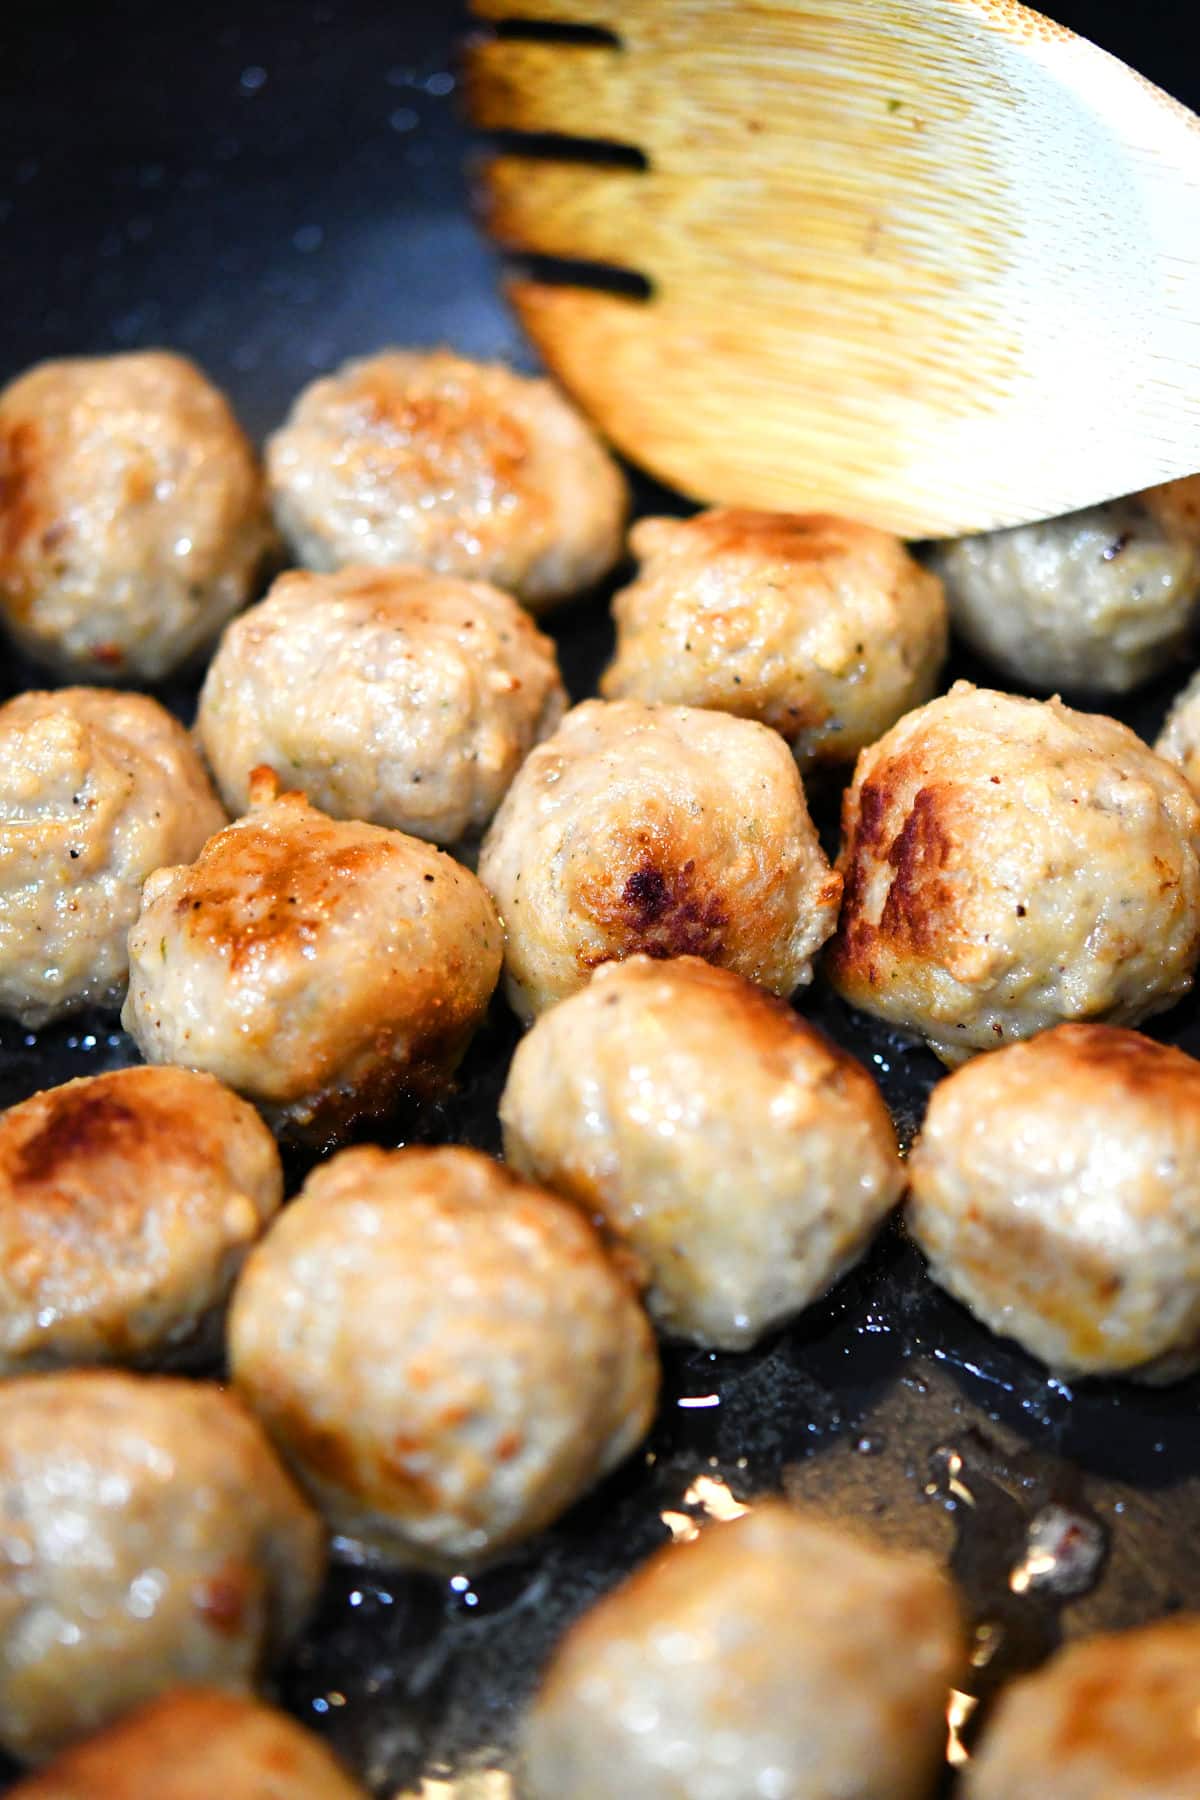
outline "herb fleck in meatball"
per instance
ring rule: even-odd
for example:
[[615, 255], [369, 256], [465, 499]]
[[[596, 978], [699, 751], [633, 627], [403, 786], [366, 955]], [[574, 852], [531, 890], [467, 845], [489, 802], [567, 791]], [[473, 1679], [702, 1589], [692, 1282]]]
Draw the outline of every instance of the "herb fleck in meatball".
[[735, 1522], [708, 1527], [694, 1542], [670, 1544], [574, 1625], [553, 1658], [524, 1731], [524, 1775], [530, 1800], [805, 1800], [923, 1800], [931, 1793], [944, 1739], [946, 1696], [961, 1661], [961, 1627], [953, 1589], [934, 1564], [924, 1557], [886, 1551], [770, 1500]]
[[473, 1150], [346, 1150], [317, 1169], [245, 1266], [231, 1312], [230, 1345], [234, 1379], [319, 1503], [344, 1547], [370, 1561], [451, 1569], [479, 1565], [540, 1530], [636, 1446], [652, 1421], [659, 1370], [651, 1330], [627, 1281], [608, 1259], [591, 1226], [576, 1210]]
[[138, 910], [144, 880], [163, 865], [193, 856], [226, 819], [186, 731], [162, 706], [144, 695], [69, 687], [52, 692], [25, 692], [0, 707], [0, 1010], [34, 1027], [84, 1006], [119, 1006], [128, 977], [127, 934]]
[[194, 864], [162, 870], [146, 884], [141, 912], [130, 934], [131, 983], [122, 1019], [148, 1061], [204, 1068], [261, 1106], [272, 1121], [289, 1130], [335, 1137], [358, 1118], [381, 1116], [403, 1096], [424, 1097], [442, 1091], [485, 1012], [502, 964], [501, 929], [487, 892], [469, 870], [412, 836], [371, 825], [330, 820], [297, 793], [281, 794], [269, 770], [251, 782], [251, 812], [208, 841]]
[[1131, 1031], [1103, 1025], [1064, 1025], [964, 1066], [934, 1090], [918, 1144], [910, 1161], [910, 1230], [929, 1257], [933, 1276], [998, 1332], [1015, 1338], [1056, 1369], [1067, 1374], [1125, 1373], [1156, 1381], [1179, 1377], [1200, 1365], [1200, 1062]]
[[665, 518], [642, 519], [629, 540], [642, 565], [637, 579], [612, 602], [618, 630], [617, 655], [600, 682], [606, 698], [685, 703], [756, 719], [778, 730], [791, 746], [801, 769], [848, 761], [912, 707], [931, 698], [946, 651], [946, 608], [941, 586], [890, 534], [834, 517], [718, 509], [681, 521]]
[[899, 1197], [904, 1180], [892, 1123], [874, 1082], [850, 1056], [832, 1046], [782, 1003], [732, 973], [690, 957], [659, 962], [640, 956], [599, 968], [589, 986], [542, 1015], [518, 1047], [500, 1104], [506, 1158], [515, 1168], [580, 1203], [630, 1250], [645, 1274], [649, 1310], [664, 1330], [710, 1346], [742, 1350], [822, 1294], [861, 1253], [878, 1223]]
[[268, 472], [278, 524], [299, 562], [327, 571], [345, 564], [420, 564], [442, 573], [491, 581], [539, 611], [599, 580], [620, 556], [628, 495], [620, 471], [587, 422], [549, 381], [521, 376], [499, 364], [476, 364], [446, 351], [391, 350], [351, 363], [304, 389], [268, 447]]
[[1116, 720], [958, 683], [947, 695], [910, 714], [860, 757], [843, 809], [844, 907], [825, 968], [846, 1000], [924, 1038], [947, 1064], [1071, 1019], [1135, 1023], [1174, 1004], [1190, 987], [1200, 945], [1200, 805], [1182, 776]]
[[1169, 666], [1186, 639], [1200, 596], [1200, 475], [1060, 518], [938, 545], [931, 560], [946, 584], [953, 627], [966, 642], [1019, 683], [1039, 688], [1124, 694]]
[[323, 1563], [320, 1523], [288, 1478], [256, 1421], [233, 1396], [206, 1382], [76, 1369], [64, 1374], [24, 1376], [0, 1383], [0, 1745], [22, 1759], [39, 1760], [181, 1681], [247, 1689], [299, 1634], [320, 1582]]
[[293, 1719], [273, 1708], [242, 1696], [210, 1688], [179, 1687], [140, 1707], [55, 1759], [47, 1768], [9, 1788], [9, 1800], [217, 1800], [356, 1800], [366, 1800], [365, 1792], [338, 1764], [321, 1742]]
[[965, 1773], [964, 1800], [1006, 1800], [1036, 1795], [1038, 1800], [1188, 1800], [1200, 1791], [1200, 1618], [1181, 1615], [1141, 1629], [1100, 1636], [1065, 1648], [1040, 1670], [1011, 1684], [1001, 1695], [991, 1722]]
[[507, 992], [514, 1008], [524, 1020], [585, 985], [595, 967], [642, 951], [656, 958], [690, 953], [728, 967], [783, 996], [811, 979], [811, 957], [834, 929], [841, 881], [828, 866], [811, 823], [796, 765], [779, 736], [760, 724], [701, 709], [593, 701], [572, 709], [555, 734], [533, 752], [519, 772], [484, 841], [478, 868], [505, 921]]
[[190, 361], [171, 352], [145, 351], [41, 363], [0, 393], [0, 612], [23, 649], [65, 673], [94, 680], [160, 679], [214, 639], [224, 622], [248, 600], [261, 563], [274, 542], [259, 465], [225, 398]]
[[333, 817], [363, 819], [446, 844], [479, 833], [488, 823], [528, 750], [555, 727], [567, 703], [552, 644], [511, 597], [484, 583], [437, 576], [416, 568], [372, 569], [358, 567], [327, 576], [293, 571], [279, 578], [266, 600], [230, 624], [211, 665], [200, 700], [197, 732], [229, 809], [245, 810], [252, 770], [266, 764]]
[[209, 1076], [177, 1068], [136, 1067], [112, 1071], [44, 1091], [0, 1115], [0, 1374], [78, 1363], [179, 1361], [216, 1352], [225, 1301], [245, 1252], [281, 1204], [282, 1174], [274, 1139], [253, 1108]]

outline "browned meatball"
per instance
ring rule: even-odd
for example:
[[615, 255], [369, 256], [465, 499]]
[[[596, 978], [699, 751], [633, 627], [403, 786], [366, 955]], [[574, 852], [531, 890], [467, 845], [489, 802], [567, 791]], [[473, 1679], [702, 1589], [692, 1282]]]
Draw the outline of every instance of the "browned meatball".
[[351, 363], [305, 388], [268, 447], [268, 471], [277, 520], [298, 561], [315, 570], [330, 570], [349, 563], [418, 563], [441, 573], [495, 582], [538, 611], [597, 581], [620, 556], [628, 495], [620, 471], [584, 418], [549, 381], [522, 376], [501, 365], [475, 363], [449, 352], [390, 349]]
[[1181, 770], [1195, 792], [1200, 793], [1200, 671], [1197, 671], [1174, 699], [1155, 744], [1156, 752]]
[[888, 1110], [867, 1072], [806, 1024], [788, 1006], [732, 973], [690, 957], [658, 961], [640, 956], [600, 967], [587, 987], [543, 1014], [516, 1050], [500, 1106], [506, 1157], [515, 1168], [583, 1205], [632, 1252], [646, 1279], [649, 1310], [663, 1329], [706, 1345], [742, 1350], [823, 1293], [859, 1256], [903, 1187], [902, 1167]]
[[1012, 1684], [1002, 1695], [979, 1749], [965, 1772], [964, 1800], [1105, 1800], [1200, 1800], [1200, 1618], [1190, 1615], [1068, 1646], [1037, 1672]]
[[215, 1350], [225, 1301], [246, 1250], [281, 1204], [283, 1176], [274, 1140], [254, 1109], [210, 1076], [180, 1069], [139, 1067], [114, 1071], [41, 1092], [0, 1116], [0, 1374], [78, 1363], [179, 1361]]
[[366, 1800], [365, 1791], [343, 1770], [319, 1740], [282, 1712], [248, 1698], [209, 1688], [180, 1687], [152, 1701], [57, 1757], [47, 1768], [9, 1788], [9, 1800], [219, 1800]]
[[600, 682], [605, 698], [672, 702], [717, 709], [763, 722], [783, 734], [802, 769], [850, 761], [910, 708], [931, 698], [946, 651], [946, 608], [940, 581], [912, 558], [897, 537], [867, 526], [823, 514], [791, 515], [722, 508], [687, 519], [643, 518], [633, 529], [629, 543], [642, 564], [637, 579], [613, 598], [618, 635], [616, 656]]
[[253, 769], [266, 764], [333, 817], [367, 820], [448, 845], [485, 828], [528, 750], [553, 730], [567, 705], [553, 645], [512, 597], [487, 584], [437, 576], [419, 568], [348, 568], [327, 576], [292, 570], [277, 581], [266, 599], [230, 625], [211, 664], [200, 700], [196, 730], [230, 810], [244, 811]]
[[1123, 1373], [1155, 1382], [1180, 1377], [1200, 1365], [1200, 1061], [1132, 1031], [1101, 1025], [1065, 1025], [966, 1065], [935, 1088], [910, 1166], [910, 1230], [929, 1257], [933, 1276], [995, 1330], [1015, 1338], [1057, 1370], [1070, 1375]]
[[119, 1006], [128, 977], [127, 939], [147, 876], [165, 864], [193, 856], [226, 819], [186, 730], [162, 706], [145, 695], [68, 687], [51, 692], [24, 692], [0, 707], [0, 1009], [34, 1028], [86, 1005]]
[[258, 462], [224, 398], [188, 359], [161, 350], [43, 362], [0, 393], [0, 611], [24, 649], [67, 673], [93, 679], [159, 679], [215, 637], [224, 622], [248, 600], [259, 566], [274, 541]]
[[825, 967], [839, 991], [852, 1003], [926, 1039], [949, 1065], [1071, 1019], [1134, 1024], [1171, 1005], [1190, 989], [1200, 945], [1200, 805], [1182, 775], [1124, 726], [1106, 717], [958, 683], [946, 695], [908, 715], [860, 758], [843, 806], [844, 903]]
[[492, 1159], [466, 1149], [388, 1151], [366, 1147], [343, 1152], [317, 1169], [246, 1264], [230, 1315], [230, 1352], [234, 1379], [318, 1501], [344, 1547], [368, 1560], [454, 1569], [479, 1565], [542, 1528], [633, 1449], [651, 1424], [659, 1371], [652, 1334], [629, 1283], [610, 1262], [590, 1225], [572, 1206], [513, 1177]]
[[504, 919], [506, 984], [511, 1005], [525, 1021], [585, 985], [596, 966], [640, 952], [659, 958], [689, 953], [727, 967], [783, 996], [811, 980], [811, 958], [834, 929], [841, 886], [820, 848], [794, 761], [778, 735], [758, 723], [698, 708], [592, 701], [577, 706], [523, 764], [484, 841], [478, 868]]
[[465, 867], [418, 839], [370, 824], [332, 821], [296, 793], [282, 795], [268, 770], [251, 787], [252, 812], [212, 838], [191, 866], [163, 869], [145, 884], [141, 913], [128, 936], [132, 980], [122, 1019], [147, 1060], [206, 1069], [260, 1105], [280, 1127], [334, 1136], [356, 1118], [382, 1115], [404, 1094], [428, 1095], [444, 1087], [486, 1009], [501, 968], [501, 929], [487, 891]]
[[1200, 589], [1200, 475], [1064, 516], [937, 545], [932, 558], [946, 585], [954, 627], [969, 644], [1017, 682], [1047, 691], [1059, 689], [1122, 694], [1151, 678], [1178, 657], [1195, 616]]
[[886, 1551], [774, 1500], [732, 1523], [709, 1526], [694, 1542], [670, 1544], [580, 1620], [559, 1645], [525, 1728], [524, 1761], [527, 1800], [830, 1800], [927, 1800], [944, 1738], [946, 1693], [962, 1658], [961, 1627], [952, 1586], [928, 1558]]
[[319, 1585], [323, 1562], [320, 1524], [286, 1475], [258, 1424], [233, 1396], [211, 1385], [170, 1378], [77, 1370], [65, 1374], [24, 1376], [0, 1383], [0, 1745], [22, 1759], [40, 1759], [180, 1681], [243, 1689], [298, 1635]]

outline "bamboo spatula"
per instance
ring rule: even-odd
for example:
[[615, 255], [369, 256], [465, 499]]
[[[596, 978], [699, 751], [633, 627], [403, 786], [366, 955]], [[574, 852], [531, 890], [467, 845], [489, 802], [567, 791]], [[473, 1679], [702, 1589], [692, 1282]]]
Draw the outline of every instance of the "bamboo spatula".
[[[649, 299], [527, 278], [510, 287], [520, 319], [544, 360], [624, 453], [697, 500], [774, 508], [834, 510], [914, 536], [947, 535], [1041, 518], [1200, 469], [1200, 120], [1108, 54], [1011, 0], [473, 0], [481, 18], [530, 21], [470, 50], [467, 86], [474, 120], [485, 129], [556, 136], [491, 161], [484, 173], [485, 217], [498, 242], [513, 250], [628, 269], [649, 279]], [[646, 160], [579, 161], [558, 137], [637, 148]]]

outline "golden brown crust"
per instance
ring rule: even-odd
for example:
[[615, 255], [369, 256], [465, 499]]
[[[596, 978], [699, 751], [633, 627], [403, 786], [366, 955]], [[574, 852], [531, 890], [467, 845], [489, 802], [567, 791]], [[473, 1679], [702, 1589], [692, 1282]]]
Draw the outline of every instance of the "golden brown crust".
[[931, 1274], [995, 1330], [1015, 1338], [1053, 1367], [1070, 1374], [1123, 1373], [1153, 1382], [1176, 1378], [1195, 1366], [1200, 1335], [1200, 1185], [1200, 1064], [1181, 1051], [1112, 1025], [1064, 1024], [965, 1065], [935, 1089], [910, 1164], [909, 1230], [929, 1256]]
[[1200, 1701], [1200, 1618], [1181, 1616], [1136, 1630], [1102, 1635], [1067, 1647], [1039, 1671], [1012, 1684], [1004, 1693], [968, 1771], [965, 1792], [970, 1800], [1010, 1800], [1010, 1796], [1035, 1792], [1061, 1800], [1086, 1800], [1102, 1794], [1106, 1800], [1171, 1800], [1200, 1790], [1200, 1739], [1195, 1724]]
[[939, 1055], [950, 1062], [1070, 1018], [1106, 1018], [1131, 1024], [1168, 1005], [1189, 988], [1200, 942], [1200, 810], [1182, 778], [1121, 724], [1101, 716], [958, 684], [945, 696], [910, 714], [861, 756], [843, 803], [843, 905], [825, 965], [836, 987], [850, 1001], [926, 1036]]
[[549, 382], [519, 375], [499, 364], [478, 364], [447, 351], [384, 350], [309, 385], [268, 447], [267, 458], [277, 515], [297, 561], [316, 569], [333, 569], [350, 562], [381, 564], [417, 563], [448, 574], [489, 579], [537, 609], [598, 580], [620, 553], [627, 499], [622, 476], [586, 422]]
[[209, 1069], [298, 1129], [323, 1135], [339, 1132], [352, 1118], [380, 1115], [405, 1094], [425, 1095], [444, 1087], [487, 1005], [500, 969], [501, 931], [487, 892], [469, 871], [422, 841], [378, 826], [329, 819], [296, 793], [277, 795], [278, 779], [264, 767], [251, 776], [252, 813], [210, 839], [194, 865], [161, 872], [148, 884], [130, 942], [134, 973], [125, 1016], [151, 1060], [184, 1062]]
[[37, 587], [28, 567], [27, 545], [40, 535], [43, 549], [53, 549], [54, 523], [47, 518], [41, 476], [44, 452], [41, 434], [34, 419], [6, 419], [0, 412], [0, 583], [16, 616], [23, 616], [28, 610]]
[[212, 1688], [181, 1687], [145, 1704], [80, 1745], [61, 1754], [48, 1768], [17, 1783], [10, 1791], [14, 1800], [217, 1800], [339, 1800], [364, 1800], [363, 1792], [317, 1738], [284, 1713], [250, 1698]]
[[659, 1380], [652, 1333], [628, 1283], [607, 1259], [593, 1227], [574, 1209], [475, 1151], [458, 1148], [386, 1150], [364, 1145], [322, 1163], [248, 1264], [231, 1315], [230, 1344], [233, 1375], [344, 1541], [367, 1560], [449, 1569], [476, 1566], [541, 1528], [632, 1449], [650, 1424]]
[[254, 1110], [211, 1077], [181, 1069], [139, 1067], [109, 1072], [41, 1092], [0, 1116], [0, 1371], [99, 1361], [178, 1361], [191, 1350], [203, 1351], [242, 1256], [282, 1200], [282, 1176], [274, 1141]]
[[735, 974], [687, 955], [660, 961], [639, 956], [601, 966], [586, 987], [546, 1012], [516, 1049], [500, 1105], [506, 1158], [524, 1174], [573, 1200], [600, 1223], [646, 1290], [647, 1306], [663, 1331], [712, 1348], [745, 1349], [825, 1292], [856, 1259], [903, 1188], [903, 1175], [890, 1116], [869, 1074], [785, 1005]]
[[629, 540], [641, 564], [636, 580], [613, 596], [617, 653], [600, 681], [604, 697], [708, 707], [767, 724], [784, 736], [802, 769], [849, 761], [907, 710], [931, 696], [946, 649], [946, 607], [940, 582], [888, 533], [831, 516], [713, 509], [684, 520], [651, 517], [636, 524]]
[[162, 350], [51, 360], [33, 367], [0, 392], [0, 605], [24, 649], [66, 671], [104, 680], [133, 675], [157, 680], [209, 641], [245, 599], [273, 540], [262, 470], [226, 399], [187, 358]]
[[408, 367], [380, 357], [357, 365], [345, 378], [344, 401], [358, 428], [369, 432], [373, 441], [372, 468], [376, 481], [416, 482], [432, 492], [465, 460], [483, 467], [499, 488], [521, 492], [522, 509], [533, 529], [541, 528], [547, 508], [543, 495], [522, 487], [532, 451], [527, 425], [514, 412], [500, 410], [470, 383], [414, 386]]
[[842, 883], [826, 862], [808, 813], [797, 768], [778, 736], [757, 723], [698, 708], [592, 701], [577, 706], [523, 764], [485, 839], [478, 867], [505, 920], [508, 987], [511, 1003], [525, 1019], [583, 985], [598, 965], [639, 953], [659, 959], [691, 953], [721, 963], [783, 995], [810, 980], [812, 953], [830, 934]]

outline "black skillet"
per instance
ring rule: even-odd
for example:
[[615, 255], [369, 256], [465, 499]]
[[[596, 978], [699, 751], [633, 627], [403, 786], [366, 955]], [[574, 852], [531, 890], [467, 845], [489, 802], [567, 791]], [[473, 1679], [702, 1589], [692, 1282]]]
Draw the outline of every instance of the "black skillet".
[[[985, 1698], [1005, 1674], [1041, 1659], [1060, 1639], [1200, 1604], [1200, 1381], [1157, 1392], [1102, 1382], [1070, 1390], [933, 1290], [898, 1227], [889, 1230], [865, 1264], [791, 1330], [744, 1358], [669, 1350], [661, 1418], [646, 1451], [514, 1562], [472, 1582], [331, 1575], [319, 1616], [278, 1683], [284, 1703], [337, 1745], [380, 1793], [503, 1800], [514, 1720], [539, 1666], [569, 1618], [690, 1518], [777, 1485], [837, 1513], [866, 1517], [893, 1541], [928, 1545], [952, 1561], [978, 1626], [972, 1688]], [[10, 7], [0, 28], [0, 381], [45, 355], [166, 344], [193, 354], [230, 393], [253, 434], [271, 429], [300, 385], [344, 357], [389, 342], [450, 343], [473, 355], [527, 358], [497, 295], [497, 266], [470, 226], [451, 49], [466, 23], [458, 4], [317, 0], [262, 0], [237, 8], [202, 0], [182, 9], [142, 0], [75, 10], [47, 0], [37, 10]], [[1200, 31], [1185, 7], [1063, 1], [1054, 12], [1198, 107]], [[46, 1085], [133, 1059], [114, 1018], [89, 1017], [35, 1036], [0, 1024], [0, 1105]], [[931, 1059], [816, 990], [802, 1007], [877, 1073], [904, 1133], [911, 1134], [939, 1068]], [[495, 1106], [516, 1031], [498, 1004], [451, 1104], [392, 1133], [497, 1146]], [[590, 691], [611, 640], [602, 599], [552, 621], [573, 696]], [[1049, 1583], [1016, 1598], [1008, 1584], [1034, 1519], [1058, 1528], [1059, 1559]], [[1154, 1029], [1200, 1055], [1200, 1014], [1188, 1003]], [[1185, 669], [1126, 714], [1149, 735]], [[0, 675], [4, 695], [42, 678], [10, 655]], [[195, 687], [181, 682], [165, 696], [187, 717]], [[679, 504], [643, 484], [640, 510]]]

